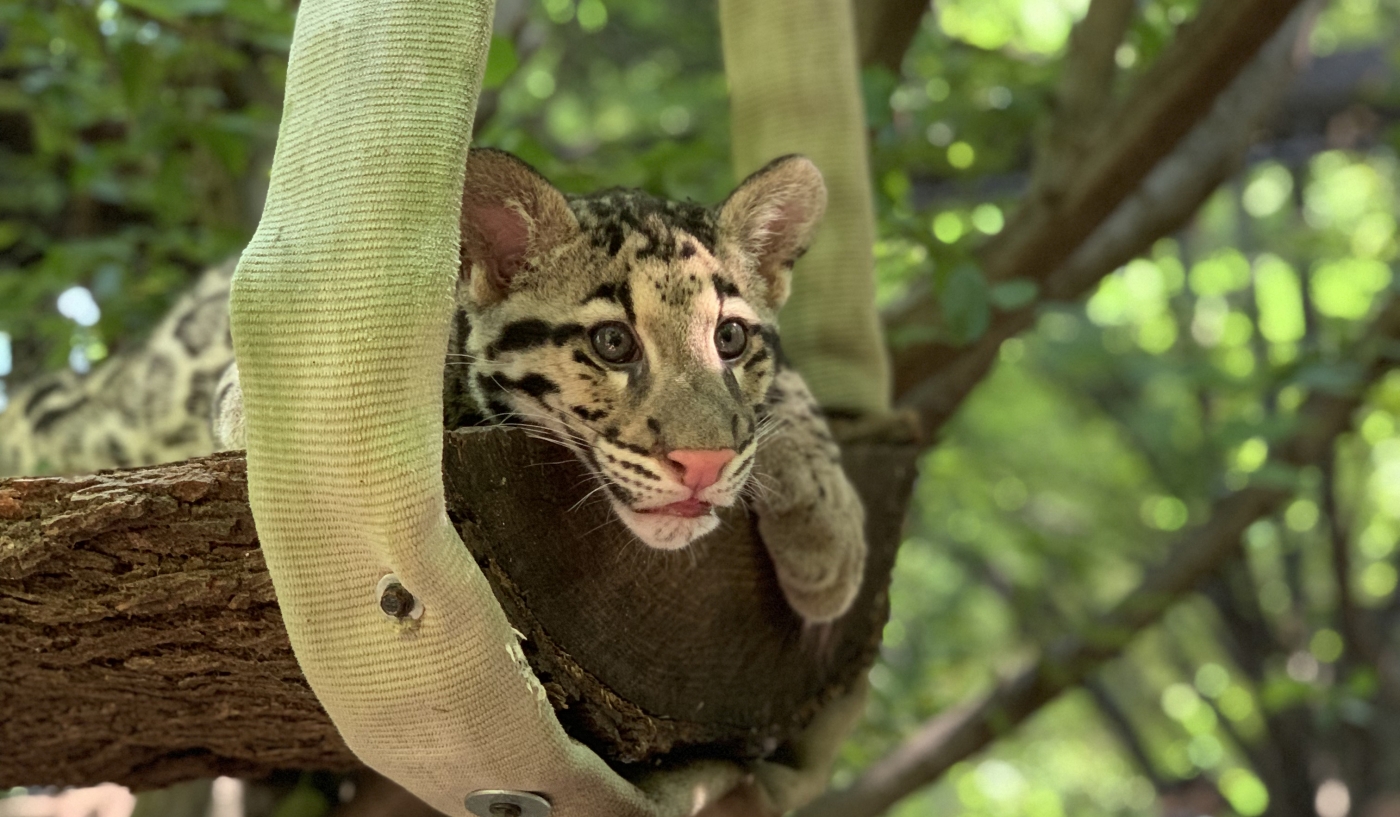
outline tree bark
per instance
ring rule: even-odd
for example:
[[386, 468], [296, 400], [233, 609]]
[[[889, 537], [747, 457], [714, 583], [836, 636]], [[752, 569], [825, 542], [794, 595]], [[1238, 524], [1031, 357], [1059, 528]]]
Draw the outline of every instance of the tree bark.
[[[280, 768], [347, 770], [358, 766], [305, 682], [289, 647], [248, 508], [243, 457], [230, 453], [168, 465], [70, 478], [16, 479], [0, 482], [0, 652], [12, 657], [0, 685], [0, 786], [118, 782], [140, 789], [220, 774], [256, 777]], [[806, 628], [784, 603], [763, 548], [743, 510], [728, 512], [721, 532], [680, 553], [651, 552], [634, 541], [602, 502], [574, 508], [590, 486], [586, 472], [563, 450], [515, 431], [476, 429], [448, 433], [444, 458], [449, 513], [498, 595], [559, 715], [572, 734], [619, 764], [697, 756], [759, 757], [770, 754], [873, 662], [888, 609], [886, 590], [913, 472], [914, 446], [894, 443], [851, 445], [845, 461], [867, 504], [871, 555], [865, 585], [853, 610], [829, 627]]]
[[859, 59], [862, 66], [881, 66], [897, 74], [900, 70], [903, 58], [918, 31], [922, 18], [931, 8], [931, 0], [855, 0], [853, 4]]

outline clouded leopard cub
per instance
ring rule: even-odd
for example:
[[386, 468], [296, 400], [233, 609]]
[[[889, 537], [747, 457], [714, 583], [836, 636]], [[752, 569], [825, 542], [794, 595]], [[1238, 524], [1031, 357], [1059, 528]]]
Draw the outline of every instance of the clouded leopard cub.
[[[800, 156], [782, 157], [748, 178], [717, 208], [661, 200], [635, 190], [612, 190], [567, 198], [525, 163], [501, 151], [473, 150], [467, 161], [457, 318], [450, 355], [444, 384], [448, 427], [485, 422], [516, 422], [544, 429], [575, 453], [598, 479], [617, 516], [647, 545], [661, 549], [682, 548], [717, 527], [714, 508], [731, 506], [751, 483], [759, 526], [790, 604], [809, 621], [829, 620], [845, 612], [860, 585], [865, 555], [862, 506], [839, 465], [839, 453], [803, 381], [781, 361], [774, 315], [788, 296], [792, 265], [808, 245], [825, 208], [826, 190], [816, 166]], [[225, 445], [241, 446], [241, 408], [234, 370], [218, 391], [218, 426]]]

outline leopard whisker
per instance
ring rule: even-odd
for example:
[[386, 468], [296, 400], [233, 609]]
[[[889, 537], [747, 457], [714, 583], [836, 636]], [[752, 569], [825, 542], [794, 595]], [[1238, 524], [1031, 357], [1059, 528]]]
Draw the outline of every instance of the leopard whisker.
[[541, 462], [529, 463], [527, 467], [549, 467], [567, 464], [576, 461], [575, 459], [571, 458], [569, 459], [547, 462]]
[[585, 503], [585, 501], [602, 491], [607, 489], [607, 483], [603, 482], [591, 490], [582, 497], [569, 508], [568, 512], [572, 513]]

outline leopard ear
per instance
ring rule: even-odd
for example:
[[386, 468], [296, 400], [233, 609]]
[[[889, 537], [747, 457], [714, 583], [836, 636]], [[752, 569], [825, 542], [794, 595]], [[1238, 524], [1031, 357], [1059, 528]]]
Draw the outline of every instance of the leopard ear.
[[578, 224], [563, 195], [528, 164], [505, 152], [493, 149], [472, 149], [467, 158], [461, 217], [461, 276], [467, 280], [472, 299], [483, 305], [497, 302], [507, 295], [517, 274], [531, 266], [533, 260], [579, 231]]
[[737, 244], [741, 252], [767, 285], [770, 306], [777, 308], [785, 302], [790, 291], [791, 268], [810, 245], [826, 207], [827, 193], [821, 174], [813, 162], [801, 155], [789, 155], [776, 159], [744, 180], [719, 208], [718, 223], [720, 240]]

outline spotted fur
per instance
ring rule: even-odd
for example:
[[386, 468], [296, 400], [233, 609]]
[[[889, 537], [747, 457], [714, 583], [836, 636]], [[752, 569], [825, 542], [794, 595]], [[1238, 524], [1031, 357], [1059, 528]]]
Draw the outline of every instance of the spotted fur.
[[[633, 189], [567, 198], [521, 161], [499, 151], [474, 150], [467, 163], [458, 303], [444, 379], [444, 420], [448, 428], [489, 422], [531, 426], [570, 448], [591, 471], [620, 520], [645, 544], [660, 549], [683, 548], [718, 525], [710, 507], [727, 507], [749, 496], [784, 590], [793, 607], [810, 621], [827, 621], [845, 612], [861, 582], [865, 552], [862, 506], [839, 466], [839, 451], [800, 376], [783, 365], [775, 315], [788, 294], [791, 266], [810, 241], [825, 205], [825, 191], [815, 166], [799, 156], [780, 159], [748, 178], [717, 208], [663, 200]], [[213, 407], [214, 425], [223, 447], [242, 447], [242, 418], [236, 366], [229, 365], [215, 388], [206, 368], [201, 370], [201, 405]], [[612, 364], [594, 347], [592, 333], [605, 323], [628, 327], [641, 346], [635, 360]], [[674, 453], [733, 451], [710, 484], [690, 488]], [[742, 323], [745, 341], [741, 355], [723, 360], [716, 345], [716, 327], [728, 320]], [[101, 433], [78, 433], [74, 424], [67, 433], [89, 449], [125, 437], [106, 425]], [[141, 458], [122, 463], [88, 458], [103, 465], [150, 462], [160, 451], [143, 449]], [[227, 349], [226, 317], [220, 313], [218, 334]], [[200, 452], [175, 447], [166, 460]], [[71, 397], [84, 389], [60, 388]]]
[[14, 392], [0, 418], [0, 476], [66, 474], [167, 462], [209, 453], [216, 447], [209, 420], [215, 387], [233, 357], [228, 325], [227, 298], [234, 265], [232, 261], [206, 271], [191, 290], [183, 295], [142, 346], [104, 362], [89, 375], [81, 376], [66, 370], [39, 379]]

